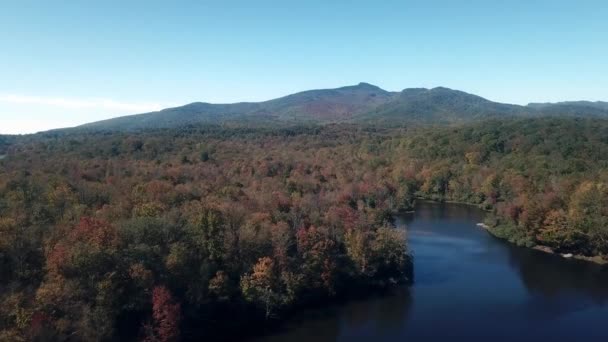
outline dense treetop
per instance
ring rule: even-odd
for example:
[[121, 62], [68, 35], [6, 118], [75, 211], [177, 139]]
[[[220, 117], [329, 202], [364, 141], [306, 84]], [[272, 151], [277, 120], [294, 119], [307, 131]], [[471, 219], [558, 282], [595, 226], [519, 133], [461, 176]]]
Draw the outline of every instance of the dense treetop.
[[0, 339], [30, 340], [40, 336], [86, 340], [122, 338], [169, 341], [178, 339], [227, 338], [268, 325], [297, 307], [343, 296], [354, 290], [385, 289], [401, 282], [411, 281], [411, 262], [404, 231], [391, 226], [396, 212], [410, 210], [416, 198], [459, 201], [478, 205], [488, 210], [488, 222], [495, 233], [522, 245], [547, 245], [558, 251], [589, 255], [608, 254], [608, 120], [572, 118], [524, 118], [444, 126], [398, 127], [347, 124], [265, 127], [237, 125], [199, 125], [132, 132], [53, 132], [4, 140], [6, 158], [0, 160], [0, 278]]
[[3, 338], [15, 340], [49, 336], [58, 340], [73, 336], [80, 340], [126, 338], [167, 341], [176, 339], [225, 338], [257, 330], [296, 307], [360, 290], [384, 289], [411, 279], [411, 261], [405, 242], [405, 231], [393, 228], [391, 213], [411, 207], [408, 195], [397, 188], [387, 166], [375, 164], [373, 151], [352, 151], [370, 132], [342, 128], [228, 129], [217, 127], [192, 128], [131, 134], [45, 135], [27, 138], [9, 148], [9, 156], [0, 162], [0, 259], [1, 266], [0, 295], [4, 304], [0, 316]]

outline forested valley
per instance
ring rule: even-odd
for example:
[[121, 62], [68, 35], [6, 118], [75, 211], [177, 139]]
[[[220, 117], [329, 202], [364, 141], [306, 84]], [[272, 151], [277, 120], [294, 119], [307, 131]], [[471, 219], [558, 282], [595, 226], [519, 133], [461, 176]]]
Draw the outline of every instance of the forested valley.
[[601, 258], [608, 253], [608, 120], [585, 118], [545, 118], [498, 119], [466, 124], [387, 127], [369, 124], [340, 124], [283, 126], [275, 128], [204, 125], [125, 132], [50, 132], [0, 140], [0, 223], [0, 340], [109, 340], [117, 338], [150, 341], [199, 340], [227, 340], [258, 333], [280, 322], [297, 308], [386, 289], [412, 281], [413, 257], [404, 231], [394, 227], [394, 214], [414, 209], [416, 199], [462, 202], [477, 205], [488, 211], [486, 222], [494, 234], [524, 246], [544, 245], [558, 252]]

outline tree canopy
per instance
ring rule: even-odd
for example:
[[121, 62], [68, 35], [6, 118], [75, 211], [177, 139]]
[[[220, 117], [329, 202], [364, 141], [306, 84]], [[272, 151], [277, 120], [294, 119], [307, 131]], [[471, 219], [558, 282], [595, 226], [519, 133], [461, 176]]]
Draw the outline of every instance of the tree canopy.
[[175, 129], [122, 132], [73, 133], [53, 132], [16, 138], [6, 143], [7, 157], [0, 161], [0, 298], [4, 304], [0, 310], [0, 339], [29, 340], [42, 336], [58, 339], [103, 340], [117, 337], [155, 341], [210, 338], [229, 339], [239, 333], [248, 334], [281, 318], [295, 308], [346, 295], [354, 290], [384, 289], [412, 279], [412, 258], [407, 246], [405, 232], [392, 226], [395, 213], [411, 209], [416, 198], [457, 201], [478, 205], [489, 211], [488, 220], [498, 234], [520, 244], [549, 246], [559, 251], [589, 255], [608, 254], [608, 121], [570, 118], [496, 120], [464, 125], [389, 128], [369, 125], [284, 126], [276, 128], [236, 126], [189, 126]]

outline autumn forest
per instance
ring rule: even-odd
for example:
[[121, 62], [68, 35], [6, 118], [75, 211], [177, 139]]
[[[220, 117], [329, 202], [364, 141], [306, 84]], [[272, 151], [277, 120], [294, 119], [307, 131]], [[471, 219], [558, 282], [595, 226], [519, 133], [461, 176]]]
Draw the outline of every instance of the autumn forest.
[[487, 211], [486, 223], [493, 234], [525, 247], [544, 246], [556, 251], [602, 260], [608, 252], [608, 119], [546, 117], [495, 119], [463, 124], [400, 126], [365, 124], [279, 125], [275, 128], [239, 125], [200, 125], [126, 132], [50, 132], [17, 138], [3, 137], [0, 146], [0, 196], [0, 340], [111, 340], [117, 338], [157, 341], [231, 339], [253, 335], [272, 328], [296, 309], [391, 289], [394, 285], [411, 283], [414, 256], [408, 247], [406, 232], [394, 226], [395, 214], [413, 210], [416, 200], [451, 201], [473, 204]]

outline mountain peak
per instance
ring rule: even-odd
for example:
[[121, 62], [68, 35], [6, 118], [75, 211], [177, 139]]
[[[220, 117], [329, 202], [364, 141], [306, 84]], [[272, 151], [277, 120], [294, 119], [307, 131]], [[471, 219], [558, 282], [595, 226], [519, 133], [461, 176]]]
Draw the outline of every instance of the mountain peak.
[[379, 88], [379, 87], [366, 82], [361, 82], [356, 86], [361, 87], [368, 87]]
[[375, 85], [369, 83], [363, 82], [361, 82], [356, 85], [344, 87], [345, 88], [352, 88], [356, 89], [365, 90], [376, 91], [385, 92], [385, 90]]
[[455, 91], [457, 90], [453, 90], [453, 89], [441, 86], [437, 86], [439, 87], [435, 87], [429, 90], [433, 91]]

